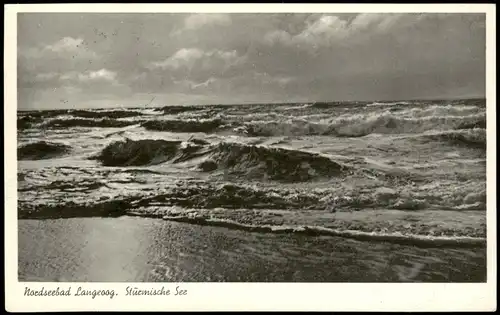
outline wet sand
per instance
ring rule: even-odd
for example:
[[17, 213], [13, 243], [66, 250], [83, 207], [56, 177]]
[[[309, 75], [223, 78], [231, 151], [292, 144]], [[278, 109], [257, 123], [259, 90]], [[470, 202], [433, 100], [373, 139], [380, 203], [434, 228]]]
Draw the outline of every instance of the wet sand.
[[237, 282], [486, 282], [486, 251], [485, 247], [471, 248], [423, 248], [385, 242], [368, 242], [338, 237], [256, 233], [228, 229], [221, 227], [200, 226], [157, 219], [124, 216], [117, 218], [79, 218], [48, 220], [19, 220], [19, 281], [26, 281], [171, 282], [183, 281], [198, 282], [216, 282], [220, 281]]

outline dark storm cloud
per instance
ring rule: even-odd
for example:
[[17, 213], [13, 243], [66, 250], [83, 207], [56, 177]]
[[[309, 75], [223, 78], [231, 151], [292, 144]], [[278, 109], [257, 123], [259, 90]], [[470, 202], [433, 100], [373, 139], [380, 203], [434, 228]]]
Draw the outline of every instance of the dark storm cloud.
[[485, 14], [199, 14], [84, 14], [74, 13], [52, 14], [25, 13], [18, 16], [18, 80], [20, 108], [75, 106], [93, 106], [140, 105], [155, 97], [156, 104], [200, 103], [277, 102], [358, 99], [388, 99], [485, 96]]

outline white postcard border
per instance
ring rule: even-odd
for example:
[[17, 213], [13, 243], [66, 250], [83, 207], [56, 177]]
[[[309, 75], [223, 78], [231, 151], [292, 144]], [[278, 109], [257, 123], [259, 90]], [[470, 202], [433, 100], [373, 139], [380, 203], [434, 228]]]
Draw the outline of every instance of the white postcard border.
[[[95, 310], [130, 311], [200, 310], [279, 310], [344, 311], [496, 311], [496, 140], [496, 41], [496, 26], [495, 6], [487, 4], [278, 4], [19, 4], [5, 6], [4, 108], [5, 230], [5, 290], [6, 310], [14, 312], [51, 311], [91, 311]], [[80, 286], [90, 289], [113, 289], [119, 294], [112, 299], [105, 297], [88, 298], [78, 297], [24, 297], [26, 283], [18, 281], [17, 214], [17, 149], [16, 133], [17, 82], [17, 12], [173, 12], [216, 12], [220, 13], [295, 12], [385, 12], [486, 13], [487, 27], [487, 138], [487, 250], [487, 283], [471, 284], [445, 283], [441, 284], [309, 283], [85, 283], [29, 283], [31, 289], [51, 289], [72, 287], [73, 292]], [[177, 286], [189, 291], [188, 296], [125, 296], [125, 290], [129, 286], [145, 289], [165, 287], [174, 291]]]

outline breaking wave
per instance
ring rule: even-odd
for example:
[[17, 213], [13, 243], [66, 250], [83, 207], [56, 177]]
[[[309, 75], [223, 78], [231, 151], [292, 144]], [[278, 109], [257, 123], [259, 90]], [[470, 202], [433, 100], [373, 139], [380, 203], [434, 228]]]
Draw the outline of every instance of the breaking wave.
[[55, 119], [48, 121], [43, 124], [43, 127], [48, 128], [54, 128], [56, 129], [61, 128], [82, 127], [86, 127], [93, 128], [91, 127], [118, 128], [133, 125], [139, 123], [136, 121], [128, 121], [112, 119], [104, 118], [106, 119]]
[[328, 126], [317, 123], [313, 123], [308, 121], [295, 119], [296, 120], [282, 121], [255, 121], [244, 124], [234, 129], [235, 132], [249, 136], [259, 137], [282, 136], [318, 135], [324, 135], [328, 133]]
[[[167, 214], [163, 212], [170, 207], [209, 209], [220, 208], [231, 209], [281, 209], [295, 211], [311, 210], [331, 213], [372, 209], [417, 210], [485, 211], [486, 207], [486, 185], [475, 185], [468, 182], [456, 187], [450, 192], [445, 185], [432, 186], [417, 192], [409, 190], [407, 186], [401, 186], [395, 189], [375, 186], [370, 189], [349, 189], [333, 183], [326, 188], [309, 190], [295, 186], [289, 187], [270, 187], [259, 182], [235, 183], [207, 183], [195, 181], [178, 181], [159, 187], [142, 190], [116, 190], [111, 186], [124, 184], [137, 185], [149, 174], [140, 174], [141, 170], [129, 169], [131, 175], [124, 175], [128, 170], [117, 169], [115, 174], [86, 174], [53, 181], [38, 181], [26, 180], [26, 174], [22, 174], [22, 185], [18, 188], [30, 198], [20, 201], [24, 211], [30, 207], [35, 206], [30, 213], [44, 212], [49, 216], [55, 206], [60, 205], [63, 200], [77, 201], [82, 211], [102, 203], [101, 189], [115, 191], [110, 200], [128, 200], [128, 210], [137, 212], [139, 207], [146, 207], [142, 215], [158, 217]], [[38, 194], [44, 195], [50, 194], [55, 204], [40, 199]], [[252, 210], [248, 210], [243, 216], [252, 215]], [[77, 205], [70, 203], [71, 209]], [[290, 181], [296, 178], [285, 178]]]
[[21, 160], [33, 160], [48, 159], [62, 156], [70, 152], [71, 148], [70, 146], [64, 144], [41, 141], [39, 142], [31, 143], [20, 146], [17, 151], [18, 159]]
[[214, 119], [212, 120], [162, 120], [148, 121], [143, 123], [142, 126], [148, 130], [157, 131], [182, 132], [202, 132], [207, 133], [212, 132], [220, 128], [224, 125], [223, 121], [219, 119]]
[[164, 113], [165, 114], [179, 114], [179, 113], [195, 111], [203, 110], [204, 108], [200, 106], [199, 107], [193, 106], [166, 106], [164, 107], [163, 107], [155, 109], [155, 111], [159, 111]]
[[361, 102], [358, 102], [355, 101], [351, 102], [315, 102], [311, 105], [310, 106], [314, 108], [322, 109], [335, 108], [333, 107], [346, 106], [353, 107], [362, 105], [365, 103]]
[[316, 135], [331, 135], [341, 137], [362, 137], [373, 133], [382, 134], [412, 134], [421, 133], [432, 130], [446, 130], [461, 129], [484, 128], [486, 118], [484, 114], [467, 116], [437, 116], [413, 118], [408, 118], [397, 116], [389, 112], [381, 113], [374, 113], [366, 115], [354, 115], [346, 117], [340, 117], [328, 123], [320, 122], [316, 123], [297, 119], [278, 122], [274, 121], [256, 121], [244, 124], [242, 127], [235, 129], [235, 131], [252, 136], [283, 136]]
[[18, 219], [40, 219], [59, 218], [88, 217], [116, 217], [125, 215], [128, 207], [127, 201], [123, 200], [113, 200], [105, 202], [88, 204], [69, 202], [53, 204], [33, 205], [24, 205], [21, 203], [18, 207]]
[[[486, 118], [484, 108], [468, 102], [414, 103], [409, 104], [337, 103], [295, 104], [279, 107], [266, 105], [204, 106], [180, 106], [127, 110], [67, 110], [18, 113], [19, 160], [44, 159], [73, 154], [57, 163], [22, 163], [18, 174], [19, 218], [113, 217], [125, 215], [136, 215], [203, 225], [216, 225], [253, 232], [331, 235], [414, 244], [483, 246], [486, 227], [482, 214], [486, 208], [485, 161], [482, 150], [486, 150]], [[148, 131], [222, 133], [214, 135], [196, 135], [202, 139], [189, 139], [187, 134], [172, 135], [173, 139], [153, 139], [166, 134]], [[372, 134], [382, 134], [355, 142], [335, 137], [360, 137]], [[111, 130], [91, 130], [90, 134], [73, 127], [122, 128]], [[399, 212], [393, 221], [381, 218], [380, 212]], [[309, 146], [337, 157], [298, 150]], [[56, 142], [69, 138], [74, 147]], [[290, 149], [272, 147], [280, 141]], [[258, 137], [258, 139], [239, 137], [235, 134]], [[109, 137], [123, 140], [107, 143]], [[278, 139], [271, 136], [300, 136]], [[383, 134], [397, 135], [386, 139]]]
[[100, 111], [78, 110], [73, 110], [66, 113], [74, 117], [89, 118], [115, 118], [113, 119], [122, 118], [126, 118], [139, 116], [144, 115], [140, 112], [136, 111], [122, 110]]
[[242, 223], [231, 220], [212, 218], [200, 216], [188, 216], [167, 216], [163, 217], [164, 220], [209, 226], [215, 226], [260, 233], [289, 234], [302, 234], [312, 236], [336, 236], [355, 239], [363, 241], [379, 241], [424, 247], [486, 247], [486, 239], [479, 237], [457, 236], [442, 236], [420, 235], [404, 234], [400, 232], [391, 233], [377, 232], [370, 232], [354, 230], [343, 230], [328, 228], [320, 226], [293, 226], [271, 225], [255, 225]]
[[290, 150], [279, 148], [272, 148], [260, 146], [246, 145], [234, 143], [221, 143], [215, 149], [209, 160], [204, 162], [201, 167], [207, 169], [206, 163], [210, 163], [213, 169], [220, 169], [229, 170], [233, 173], [243, 175], [250, 178], [255, 178], [264, 177], [271, 180], [288, 181], [294, 182], [307, 181], [317, 177], [326, 177], [339, 176], [348, 168], [324, 156], [318, 154], [294, 150]]
[[407, 108], [403, 107], [398, 108], [401, 110], [400, 114], [413, 118], [427, 117], [462, 116], [477, 115], [485, 110], [481, 108], [476, 106], [467, 106], [463, 105], [459, 106], [448, 105], [444, 106], [440, 105], [432, 105], [433, 106]]
[[[138, 196], [126, 196], [105, 201], [96, 202], [88, 199], [82, 202], [59, 202], [47, 204], [29, 204], [21, 203], [18, 208], [19, 219], [38, 219], [82, 217], [105, 217], [136, 216], [157, 218], [193, 224], [223, 227], [261, 233], [292, 233], [316, 236], [323, 235], [338, 236], [370, 241], [382, 241], [434, 247], [438, 246], [471, 247], [485, 245], [485, 225], [476, 226], [450, 225], [438, 225], [433, 221], [431, 213], [413, 217], [406, 215], [408, 219], [402, 222], [380, 219], [369, 215], [361, 216], [362, 221], [333, 216], [324, 216], [326, 212], [315, 208], [320, 200], [321, 192], [316, 196], [294, 191], [269, 191], [262, 189], [229, 184], [214, 186], [195, 185], [176, 187], [168, 192]], [[454, 220], [467, 220], [467, 214]], [[304, 210], [313, 209], [304, 216]], [[377, 210], [370, 215], [377, 216]], [[385, 215], [383, 210], [379, 210], [381, 215]]]
[[65, 109], [61, 109], [59, 110], [45, 110], [31, 111], [27, 111], [21, 112], [24, 117], [38, 118], [42, 119], [47, 118], [58, 117], [56, 116], [64, 115], [71, 111], [72, 110]]
[[128, 139], [124, 141], [117, 141], [110, 144], [101, 151], [101, 153], [93, 158], [99, 160], [104, 166], [136, 166], [160, 164], [169, 160], [174, 157], [181, 142], [179, 141], [151, 140], [139, 140], [135, 141]]
[[[428, 222], [417, 222], [413, 224], [395, 224], [380, 222], [358, 224], [354, 221], [335, 220], [326, 225], [302, 224], [300, 219], [291, 224], [285, 223], [278, 213], [264, 215], [258, 211], [245, 209], [240, 191], [234, 186], [223, 187], [214, 197], [207, 191], [205, 198], [199, 197], [192, 201], [189, 192], [182, 197], [187, 206], [199, 204], [201, 206], [217, 207], [224, 198], [228, 198], [227, 203], [235, 206], [224, 210], [220, 208], [218, 213], [213, 214], [208, 210], [193, 208], [179, 210], [175, 207], [162, 206], [159, 211], [150, 210], [146, 211], [142, 204], [160, 202], [164, 200], [168, 203], [176, 197], [169, 195], [154, 196], [148, 199], [128, 198], [97, 203], [78, 203], [68, 202], [60, 204], [55, 204], [32, 206], [20, 205], [18, 209], [18, 219], [54, 219], [80, 217], [109, 217], [132, 216], [159, 218], [166, 220], [198, 225], [223, 227], [257, 233], [298, 234], [313, 236], [336, 236], [355, 239], [363, 241], [380, 241], [426, 247], [484, 247], [486, 243], [484, 226], [478, 229], [449, 228], [437, 226]], [[257, 195], [248, 198], [264, 209], [265, 204], [270, 202], [269, 197]], [[223, 213], [229, 211], [239, 213], [238, 219], [233, 219]], [[294, 216], [292, 211], [289, 215]]]
[[458, 125], [455, 129], [472, 129], [479, 128], [486, 129], [486, 116], [481, 117], [483, 118], [477, 120], [471, 121], [466, 121]]
[[127, 139], [123, 141], [117, 141], [110, 144], [97, 155], [91, 158], [101, 161], [106, 166], [128, 166], [151, 165], [163, 163], [169, 161], [176, 163], [187, 161], [197, 157], [206, 156], [205, 160], [199, 164], [199, 169], [206, 172], [221, 170], [228, 172], [232, 175], [244, 176], [248, 178], [263, 178], [272, 180], [296, 182], [301, 181], [307, 181], [317, 177], [326, 177], [339, 176], [348, 168], [326, 157], [318, 154], [300, 151], [240, 144], [236, 143], [222, 143], [215, 145], [209, 145], [204, 141], [197, 140], [189, 142], [143, 139], [145, 140], [133, 140]]
[[477, 128], [474, 129], [458, 130], [439, 132], [440, 133], [426, 134], [422, 135], [422, 137], [433, 140], [438, 141], [446, 141], [452, 144], [459, 145], [481, 149], [486, 150], [487, 138], [485, 129]]
[[400, 102], [374, 102], [366, 105], [367, 107], [376, 106], [389, 106], [404, 105], [408, 105], [411, 103], [402, 101]]
[[37, 124], [43, 121], [43, 119], [39, 117], [35, 117], [28, 115], [29, 116], [24, 116], [17, 119], [17, 129], [19, 130], [23, 130], [28, 129], [33, 127]]
[[[93, 200], [87, 186], [78, 183], [88, 197], [76, 202], [71, 201], [51, 203], [29, 203], [21, 201], [18, 208], [19, 218], [60, 218], [88, 216], [141, 215], [139, 216], [160, 218], [168, 214], [172, 207], [211, 209], [219, 208], [232, 209], [313, 209], [319, 205], [317, 196], [307, 194], [294, 191], [279, 191], [260, 189], [253, 187], [232, 184], [210, 185], [205, 185], [197, 183], [172, 187], [166, 191], [158, 191], [154, 194], [142, 194], [135, 196], [117, 196], [108, 201]], [[43, 189], [61, 189], [66, 185], [71, 185], [71, 183], [52, 183]], [[71, 191], [64, 191], [66, 196], [71, 195]], [[100, 187], [93, 187], [94, 190]]]

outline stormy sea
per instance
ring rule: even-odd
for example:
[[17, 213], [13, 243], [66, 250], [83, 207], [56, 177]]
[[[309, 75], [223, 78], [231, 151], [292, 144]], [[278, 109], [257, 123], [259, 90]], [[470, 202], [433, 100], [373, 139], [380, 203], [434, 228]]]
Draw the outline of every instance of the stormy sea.
[[484, 99], [462, 100], [371, 102], [331, 102], [280, 104], [143, 107], [133, 108], [18, 111], [17, 123], [19, 260], [19, 281], [110, 281], [159, 282], [163, 281], [320, 282], [486, 282], [486, 104]]

